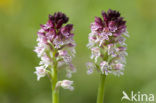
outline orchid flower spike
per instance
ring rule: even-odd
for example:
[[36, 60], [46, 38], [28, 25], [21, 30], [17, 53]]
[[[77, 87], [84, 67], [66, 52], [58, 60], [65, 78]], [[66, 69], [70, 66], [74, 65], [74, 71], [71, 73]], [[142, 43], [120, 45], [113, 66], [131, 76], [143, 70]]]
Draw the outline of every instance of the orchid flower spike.
[[91, 51], [91, 59], [95, 61], [94, 62], [90, 62], [86, 64], [88, 69], [87, 73], [91, 74], [94, 70], [94, 68], [99, 72], [106, 75], [111, 74], [118, 75], [118, 76], [123, 74], [124, 69], [126, 62], [125, 56], [127, 56], [128, 55], [126, 51], [127, 46], [125, 42], [127, 36], [128, 38], [129, 36], [127, 31], [126, 22], [122, 17], [121, 17], [119, 12], [114, 10], [109, 9], [107, 12], [102, 11], [102, 18], [98, 17], [95, 17], [95, 21], [92, 23], [91, 24], [91, 32], [89, 35], [89, 42], [87, 45], [87, 46]]
[[[69, 79], [72, 75], [72, 73], [76, 72], [76, 69], [72, 63], [72, 59], [75, 55], [75, 47], [76, 45], [74, 40], [73, 39], [74, 36], [73, 31], [73, 25], [71, 24], [65, 24], [67, 23], [69, 19], [64, 13], [58, 12], [51, 15], [49, 15], [49, 18], [46, 24], [43, 24], [39, 26], [41, 27], [39, 30], [37, 34], [37, 46], [36, 46], [34, 51], [38, 54], [37, 55], [41, 60], [38, 67], [36, 67], [36, 69], [35, 73], [37, 76], [37, 80], [40, 80], [41, 77], [45, 77], [47, 74], [53, 84], [55, 84], [53, 87], [56, 86], [56, 83], [54, 83], [57, 76], [56, 76], [61, 69], [59, 68], [64, 67], [66, 67], [62, 69], [65, 69], [67, 73], [67, 77], [69, 77]], [[62, 87], [66, 87], [66, 86], [62, 84]], [[57, 82], [59, 82], [58, 80]]]

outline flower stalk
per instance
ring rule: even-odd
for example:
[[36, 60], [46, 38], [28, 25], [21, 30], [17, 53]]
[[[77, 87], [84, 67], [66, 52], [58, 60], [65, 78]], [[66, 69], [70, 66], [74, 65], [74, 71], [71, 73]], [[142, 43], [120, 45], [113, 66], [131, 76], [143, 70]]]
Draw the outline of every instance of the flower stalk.
[[103, 103], [104, 99], [104, 89], [106, 76], [105, 74], [100, 74], [100, 79], [98, 91], [97, 98], [97, 103]]
[[58, 80], [57, 71], [55, 67], [54, 70], [52, 81], [52, 103], [59, 103], [59, 90], [56, 90], [56, 85]]
[[52, 79], [51, 77], [52, 81], [52, 103], [59, 103], [59, 90], [60, 89], [56, 90], [56, 85], [58, 81], [58, 77], [57, 66], [57, 62], [55, 58], [56, 53], [54, 51], [53, 54], [54, 60], [53, 64], [54, 62], [53, 66], [51, 74], [52, 72], [51, 76], [52, 74]]

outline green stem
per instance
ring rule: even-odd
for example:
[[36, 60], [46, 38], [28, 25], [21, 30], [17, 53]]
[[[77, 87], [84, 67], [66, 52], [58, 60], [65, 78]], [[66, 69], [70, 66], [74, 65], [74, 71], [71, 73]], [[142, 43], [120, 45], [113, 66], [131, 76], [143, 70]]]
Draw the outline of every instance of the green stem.
[[52, 84], [52, 103], [59, 103], [59, 92], [60, 91], [56, 90], [56, 88], [57, 78], [58, 80], [57, 75], [57, 71], [53, 69], [53, 73]]
[[53, 54], [53, 60], [54, 64], [53, 62], [52, 75], [51, 73], [52, 77], [52, 103], [59, 103], [59, 90], [57, 89], [56, 91], [56, 86], [58, 79], [57, 66], [57, 62], [55, 58], [55, 51]]
[[106, 76], [105, 74], [101, 74], [100, 77], [100, 81], [98, 91], [97, 99], [97, 103], [103, 103], [104, 101], [104, 87]]

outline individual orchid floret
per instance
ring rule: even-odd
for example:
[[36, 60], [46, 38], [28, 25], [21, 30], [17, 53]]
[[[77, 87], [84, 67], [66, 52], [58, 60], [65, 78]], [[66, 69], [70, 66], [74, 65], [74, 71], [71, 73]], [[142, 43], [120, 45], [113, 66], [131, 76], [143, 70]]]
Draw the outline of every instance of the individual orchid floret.
[[56, 88], [60, 87], [60, 86], [65, 89], [67, 89], [73, 91], [74, 89], [73, 85], [72, 87], [73, 81], [68, 80], [64, 80], [62, 81], [58, 81], [56, 85]]
[[72, 60], [72, 58], [68, 53], [68, 51], [64, 50], [60, 50], [58, 51], [60, 58], [62, 58], [66, 64], [70, 64]]
[[[110, 74], [119, 75], [123, 74], [124, 67], [126, 62], [125, 56], [127, 56], [126, 47], [127, 46], [125, 42], [126, 38], [127, 37], [129, 36], [127, 31], [126, 22], [123, 18], [124, 17], [121, 17], [119, 12], [114, 10], [109, 9], [107, 12], [102, 11], [102, 18], [98, 17], [95, 17], [95, 21], [92, 23], [91, 24], [91, 32], [89, 35], [88, 40], [89, 38], [89, 44], [88, 42], [87, 46], [91, 51], [91, 59], [94, 59], [94, 62], [90, 63], [87, 66], [87, 67], [91, 68], [95, 67], [94, 68], [103, 74], [107, 75]], [[90, 70], [92, 74], [93, 69], [87, 69]]]
[[40, 78], [45, 76], [46, 74], [46, 70], [44, 66], [38, 66], [40, 67], [36, 67], [36, 69], [35, 73], [37, 76], [37, 80], [40, 80]]
[[100, 64], [100, 69], [102, 73], [102, 74], [109, 75], [107, 74], [111, 73], [111, 66], [110, 68], [108, 62], [104, 61], [103, 60]]
[[74, 74], [76, 71], [76, 69], [74, 65], [72, 64], [70, 64], [68, 68], [67, 66], [66, 72], [67, 70], [66, 77], [71, 78], [73, 72]]
[[95, 62], [97, 62], [97, 60], [100, 55], [100, 48], [98, 47], [93, 47], [92, 49], [91, 47], [92, 56], [91, 54], [91, 59], [95, 59]]

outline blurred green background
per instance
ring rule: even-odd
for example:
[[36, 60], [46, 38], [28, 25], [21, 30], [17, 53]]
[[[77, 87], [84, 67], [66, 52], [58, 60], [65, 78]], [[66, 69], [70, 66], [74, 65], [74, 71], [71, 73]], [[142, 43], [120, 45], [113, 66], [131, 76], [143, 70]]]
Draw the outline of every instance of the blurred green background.
[[[36, 76], [33, 72], [35, 71], [34, 67], [38, 65], [39, 60], [33, 50], [36, 45], [37, 32], [39, 28], [39, 24], [45, 24], [48, 18], [48, 14], [60, 11], [64, 12], [70, 18], [69, 22], [74, 24], [75, 32], [75, 40], [77, 44], [76, 50], [77, 52], [76, 58], [74, 59], [74, 63], [77, 68], [77, 73], [73, 74], [72, 80], [76, 81], [74, 82], [75, 90], [72, 92], [65, 90], [61, 89], [60, 98], [60, 103], [96, 103], [96, 98], [99, 76], [97, 73], [87, 76], [86, 71], [85, 63], [89, 61], [90, 51], [85, 47], [88, 42], [88, 35], [90, 31], [90, 23], [94, 21], [94, 16], [101, 16], [101, 11], [104, 10], [112, 9], [119, 10], [124, 17], [127, 21], [128, 30], [131, 37], [127, 39], [129, 57], [128, 55], [127, 60], [127, 64], [125, 70], [125, 75], [120, 77], [108, 76], [106, 81], [105, 96], [105, 103], [130, 103], [125, 100], [121, 102], [122, 92], [124, 89], [129, 95], [132, 90], [137, 93], [138, 91], [142, 92], [140, 93], [155, 94], [156, 97], [156, 0], [0, 0], [0, 103], [51, 103], [51, 90], [49, 81], [47, 77], [43, 78], [37, 83]], [[61, 78], [65, 78], [65, 76], [61, 75]]]

